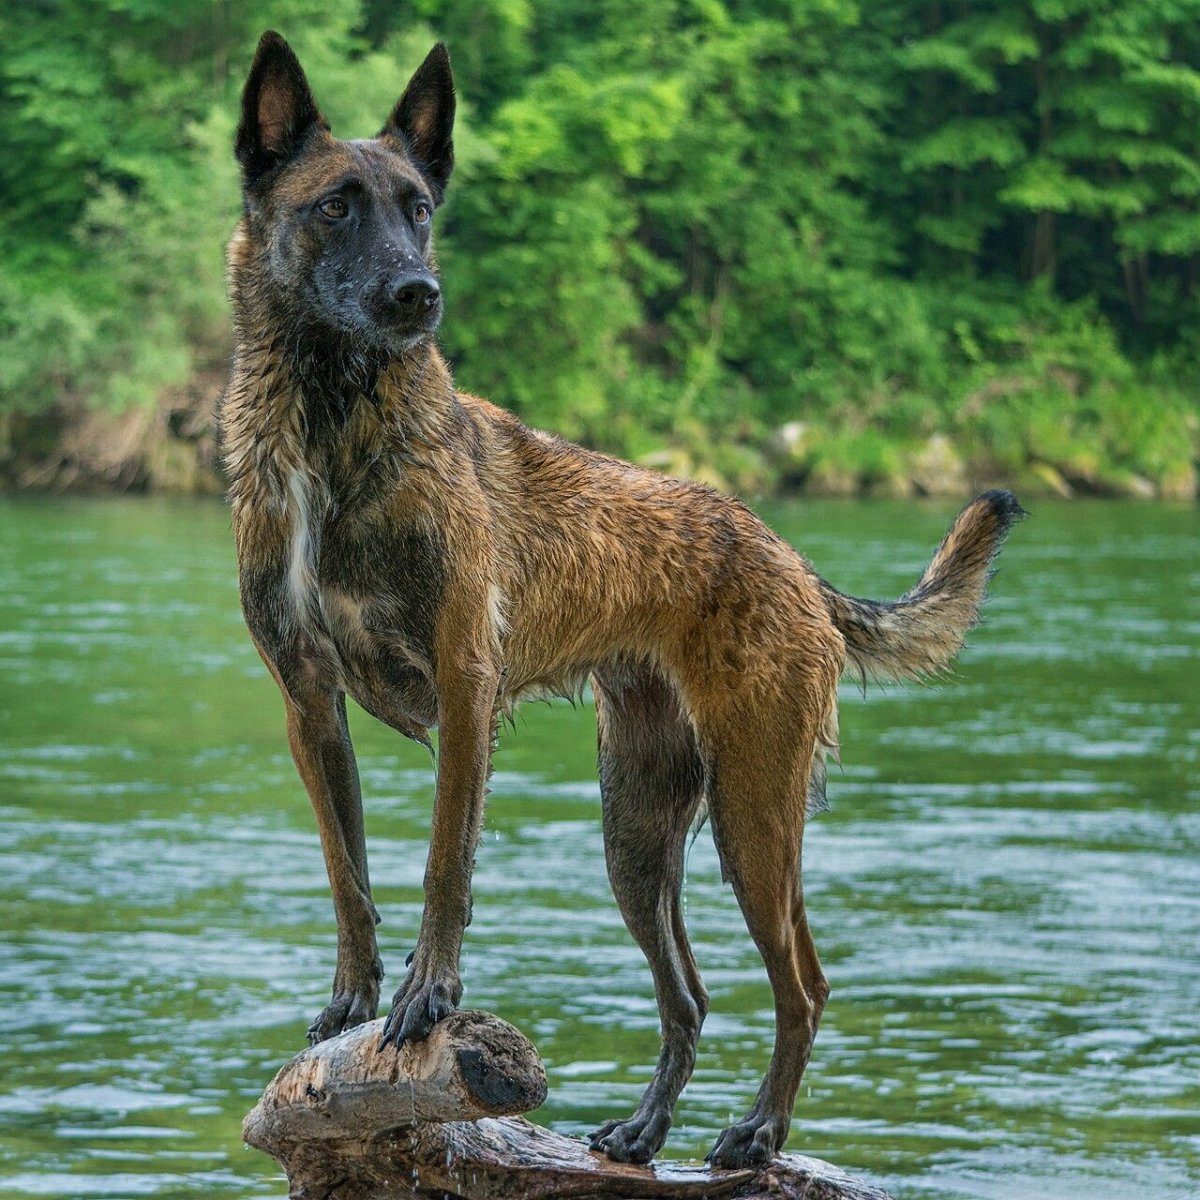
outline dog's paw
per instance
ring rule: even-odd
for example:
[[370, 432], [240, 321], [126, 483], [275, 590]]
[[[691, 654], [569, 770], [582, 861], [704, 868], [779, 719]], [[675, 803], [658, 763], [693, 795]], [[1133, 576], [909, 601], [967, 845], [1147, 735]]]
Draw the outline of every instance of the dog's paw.
[[713, 1166], [723, 1168], [758, 1168], [770, 1162], [780, 1150], [786, 1137], [789, 1123], [786, 1118], [751, 1116], [725, 1129], [705, 1159]]
[[648, 1114], [635, 1116], [623, 1121], [609, 1121], [589, 1137], [589, 1148], [603, 1153], [613, 1161], [644, 1164], [649, 1162], [665, 1142], [671, 1123], [670, 1111], [655, 1109]]
[[330, 1004], [322, 1011], [308, 1029], [307, 1037], [310, 1047], [375, 1018], [378, 1005], [378, 986], [367, 989], [335, 992]]
[[463, 989], [455, 971], [425, 972], [414, 966], [405, 981], [396, 993], [379, 1044], [380, 1050], [391, 1042], [398, 1048], [408, 1041], [424, 1040], [436, 1024], [456, 1009]]

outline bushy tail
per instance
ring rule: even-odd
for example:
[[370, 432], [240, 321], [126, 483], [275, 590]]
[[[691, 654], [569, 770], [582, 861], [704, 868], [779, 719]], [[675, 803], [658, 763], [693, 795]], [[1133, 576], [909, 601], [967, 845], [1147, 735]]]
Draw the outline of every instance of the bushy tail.
[[834, 622], [847, 643], [847, 669], [856, 669], [865, 678], [891, 679], [918, 678], [944, 670], [962, 647], [967, 632], [977, 623], [991, 564], [1011, 526], [1026, 514], [1011, 491], [993, 490], [980, 495], [959, 514], [917, 585], [895, 602], [878, 602], [844, 595], [822, 579], [820, 586]]

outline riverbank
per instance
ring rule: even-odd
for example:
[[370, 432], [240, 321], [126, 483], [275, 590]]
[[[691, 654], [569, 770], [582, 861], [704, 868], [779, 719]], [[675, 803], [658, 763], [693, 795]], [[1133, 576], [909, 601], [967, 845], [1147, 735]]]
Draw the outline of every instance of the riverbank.
[[[745, 496], [794, 495], [901, 499], [922, 496], [965, 497], [986, 486], [1009, 485], [1025, 498], [1099, 496], [1146, 500], [1195, 501], [1199, 492], [1200, 422], [1194, 417], [1185, 433], [1190, 446], [1162, 464], [1140, 464], [1137, 470], [1078, 440], [1062, 440], [1060, 446], [996, 456], [973, 424], [904, 441], [889, 441], [871, 427], [833, 429], [813, 421], [793, 420], [753, 441], [712, 442], [699, 430], [693, 438], [633, 456], [644, 465]], [[0, 488], [11, 491], [135, 494], [215, 494], [223, 492], [214, 415], [225, 377], [223, 367], [198, 373], [187, 385], [164, 393], [157, 405], [132, 407], [118, 413], [65, 403], [38, 414], [0, 413]]]

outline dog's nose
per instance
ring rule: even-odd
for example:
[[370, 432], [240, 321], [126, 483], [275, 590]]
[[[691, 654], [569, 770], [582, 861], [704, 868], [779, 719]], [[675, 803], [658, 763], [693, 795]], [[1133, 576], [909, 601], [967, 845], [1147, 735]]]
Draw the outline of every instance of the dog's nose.
[[391, 288], [392, 302], [407, 315], [419, 316], [435, 307], [440, 297], [440, 289], [437, 282], [432, 276], [425, 274], [406, 274], [393, 281]]

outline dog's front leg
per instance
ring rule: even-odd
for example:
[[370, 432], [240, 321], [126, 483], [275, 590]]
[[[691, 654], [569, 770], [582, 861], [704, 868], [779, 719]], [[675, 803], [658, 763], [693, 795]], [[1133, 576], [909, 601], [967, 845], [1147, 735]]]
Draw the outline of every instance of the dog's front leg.
[[422, 1039], [457, 1006], [462, 990], [458, 967], [464, 929], [470, 920], [472, 869], [481, 826], [494, 728], [498, 670], [478, 658], [439, 673], [439, 756], [430, 848], [424, 880], [425, 902], [419, 937], [407, 978], [395, 994], [380, 1045]]
[[339, 691], [313, 688], [296, 701], [285, 691], [289, 745], [314, 809], [332, 893], [337, 923], [337, 961], [331, 1001], [307, 1030], [312, 1045], [375, 1018], [383, 973], [374, 931], [378, 916], [371, 897], [366, 854], [359, 780], [347, 724], [344, 697]]

